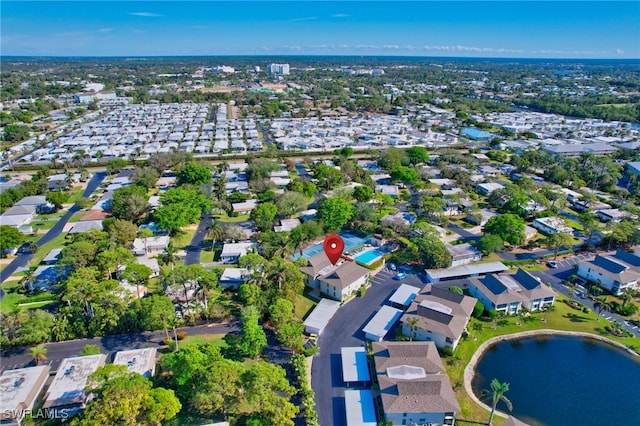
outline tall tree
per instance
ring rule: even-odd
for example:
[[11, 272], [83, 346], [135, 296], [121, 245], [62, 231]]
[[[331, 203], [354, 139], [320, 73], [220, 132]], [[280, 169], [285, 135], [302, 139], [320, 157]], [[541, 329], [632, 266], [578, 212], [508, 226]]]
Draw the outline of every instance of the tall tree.
[[490, 234], [500, 236], [504, 241], [514, 245], [519, 245], [523, 243], [525, 239], [525, 224], [522, 218], [515, 214], [501, 214], [491, 217], [484, 227], [484, 232]]
[[6, 225], [0, 225], [0, 253], [2, 257], [6, 257], [7, 250], [19, 247], [19, 246], [24, 240], [24, 235], [17, 229], [13, 227]]
[[242, 313], [242, 328], [240, 344], [240, 348], [248, 357], [256, 358], [263, 350], [267, 345], [267, 340], [266, 335], [262, 327], [259, 323], [259, 313], [254, 307], [246, 307]]
[[201, 185], [211, 183], [212, 179], [212, 173], [209, 167], [193, 162], [188, 163], [176, 173], [176, 181], [177, 185], [191, 184], [192, 185]]
[[354, 216], [356, 211], [354, 206], [348, 201], [342, 198], [330, 197], [323, 201], [318, 210], [318, 217], [323, 221], [326, 228], [332, 231], [338, 231]]
[[573, 244], [573, 237], [569, 234], [565, 232], [555, 232], [547, 237], [546, 242], [547, 247], [554, 250], [554, 260], [556, 260], [560, 249], [562, 247], [571, 249]]
[[490, 390], [484, 390], [482, 393], [487, 396], [489, 395], [491, 396], [492, 406], [488, 423], [490, 425], [492, 424], [493, 416], [494, 416], [497, 405], [500, 401], [504, 402], [510, 412], [512, 409], [512, 403], [504, 394], [509, 391], [509, 384], [500, 382], [495, 377], [490, 384]]

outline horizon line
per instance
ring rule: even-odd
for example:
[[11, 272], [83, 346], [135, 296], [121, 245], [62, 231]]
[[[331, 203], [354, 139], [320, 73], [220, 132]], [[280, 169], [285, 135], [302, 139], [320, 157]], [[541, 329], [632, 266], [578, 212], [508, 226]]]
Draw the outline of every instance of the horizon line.
[[59, 55], [55, 54], [47, 55], [40, 54], [36, 55], [20, 54], [12, 54], [6, 55], [0, 53], [0, 59], [5, 58], [115, 58], [119, 59], [134, 58], [181, 58], [204, 57], [313, 57], [324, 58], [328, 57], [369, 58], [422, 58], [445, 59], [489, 59], [512, 60], [604, 60], [627, 61], [639, 61], [640, 66], [640, 57], [627, 58], [611, 57], [554, 57], [532, 56], [528, 57], [490, 56], [472, 56], [456, 55], [452, 56], [420, 55], [388, 54], [314, 54], [311, 53], [307, 54], [302, 53], [296, 54], [264, 54], [260, 53], [244, 54], [180, 54], [176, 55], [170, 54], [165, 55], [157, 54], [152, 54], [130, 55], [125, 54], [107, 55]]

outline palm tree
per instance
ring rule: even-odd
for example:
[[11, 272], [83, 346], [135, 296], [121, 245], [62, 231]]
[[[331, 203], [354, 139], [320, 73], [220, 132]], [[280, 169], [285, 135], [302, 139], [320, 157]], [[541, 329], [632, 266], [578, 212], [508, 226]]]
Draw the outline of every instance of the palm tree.
[[37, 346], [33, 347], [30, 350], [30, 354], [33, 358], [35, 362], [36, 365], [38, 365], [42, 362], [46, 361], [47, 357], [46, 356], [48, 351], [46, 347], [42, 345]]
[[411, 317], [407, 318], [406, 323], [409, 326], [410, 330], [410, 335], [409, 337], [411, 342], [413, 340], [415, 332], [418, 327], [418, 322], [419, 322], [418, 318], [414, 317]]
[[513, 409], [512, 404], [510, 400], [503, 395], [509, 391], [509, 384], [499, 382], [497, 378], [494, 378], [490, 384], [491, 390], [483, 390], [482, 393], [485, 396], [491, 395], [492, 401], [492, 406], [489, 419], [488, 424], [491, 425], [496, 408], [499, 401], [503, 401], [506, 405], [510, 412]]
[[224, 234], [224, 229], [217, 221], [213, 220], [207, 231], [206, 239], [207, 238], [211, 239], [212, 243], [211, 244], [211, 249], [213, 253], [215, 244], [219, 240], [223, 238]]
[[607, 297], [605, 297], [601, 299], [594, 303], [594, 307], [596, 310], [598, 315], [597, 320], [598, 322], [602, 311], [611, 311], [612, 307], [612, 306], [611, 302], [609, 302]]

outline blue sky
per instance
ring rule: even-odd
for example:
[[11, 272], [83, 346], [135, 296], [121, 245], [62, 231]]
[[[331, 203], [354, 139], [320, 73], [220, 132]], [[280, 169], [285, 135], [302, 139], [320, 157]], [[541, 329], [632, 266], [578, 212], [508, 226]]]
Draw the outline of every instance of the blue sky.
[[137, 1], [2, 1], [0, 7], [0, 51], [2, 55], [89, 56], [198, 55], [381, 55], [559, 58], [640, 58], [640, 1], [515, 1], [346, 1], [324, 2], [302, 1]]

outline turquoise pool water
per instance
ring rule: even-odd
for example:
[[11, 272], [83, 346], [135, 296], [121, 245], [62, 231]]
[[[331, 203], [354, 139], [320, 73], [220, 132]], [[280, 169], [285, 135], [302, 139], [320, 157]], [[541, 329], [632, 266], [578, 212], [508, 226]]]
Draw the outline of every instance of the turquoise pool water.
[[[363, 238], [349, 233], [339, 233], [340, 237], [344, 240], [345, 244], [344, 253], [348, 252], [366, 243], [368, 237]], [[321, 242], [303, 250], [302, 257], [307, 259], [323, 251], [323, 243]], [[300, 253], [296, 252], [290, 257], [295, 260], [300, 257]]]
[[366, 252], [360, 255], [355, 258], [356, 262], [366, 265], [368, 265], [373, 262], [377, 260], [384, 255], [384, 253], [375, 249]]

